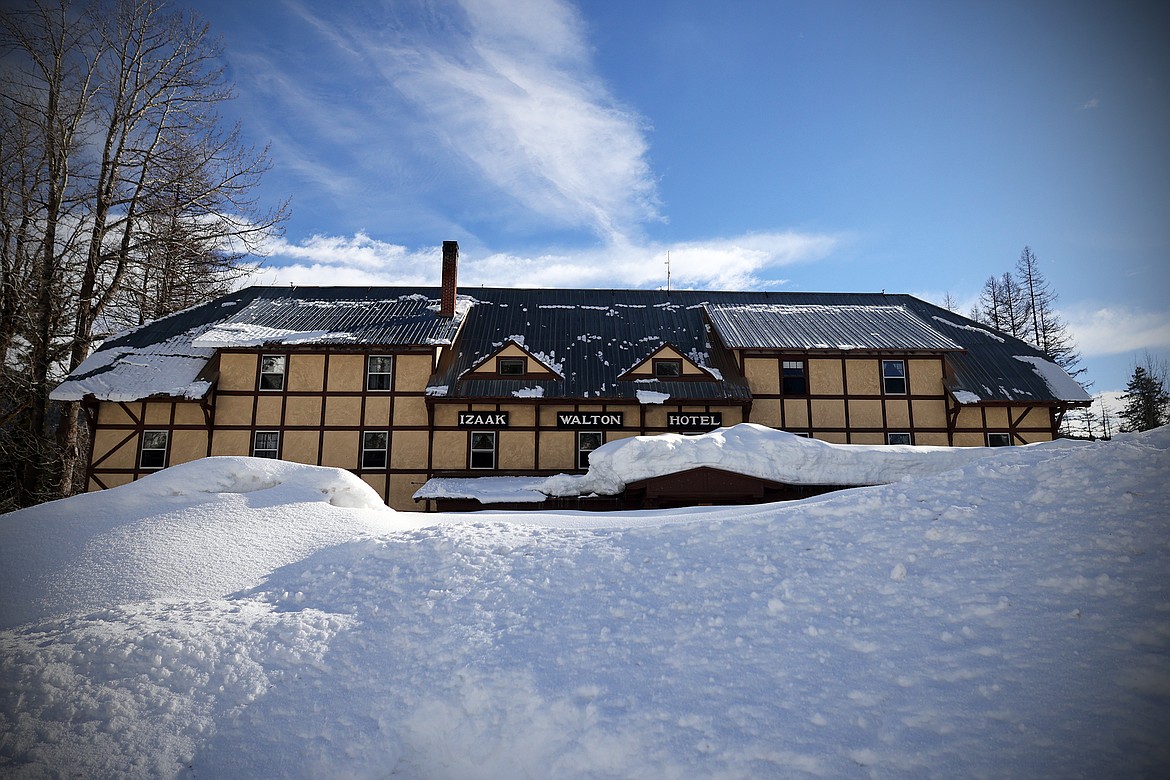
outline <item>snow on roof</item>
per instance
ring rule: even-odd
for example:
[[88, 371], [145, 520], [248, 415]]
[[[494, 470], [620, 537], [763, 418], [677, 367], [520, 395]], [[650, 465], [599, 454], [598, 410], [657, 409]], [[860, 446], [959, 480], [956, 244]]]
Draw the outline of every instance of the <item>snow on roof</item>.
[[[886, 484], [914, 476], [943, 472], [993, 454], [1003, 448], [833, 444], [749, 423], [744, 423], [699, 435], [667, 434], [633, 437], [609, 442], [590, 453], [588, 474], [551, 476], [539, 489], [553, 496], [620, 494], [629, 483], [701, 467], [710, 467], [780, 483], [804, 485], [831, 485], [854, 486]], [[1065, 446], [1064, 441], [1043, 446]]]
[[266, 345], [291, 345], [317, 343], [355, 343], [356, 337], [351, 333], [322, 330], [310, 331], [299, 331], [242, 323], [229, 323], [212, 328], [192, 340], [193, 346], [215, 348], [259, 346]]
[[1015, 355], [1014, 359], [1030, 364], [1035, 372], [1043, 379], [1055, 398], [1067, 401], [1091, 401], [1093, 397], [1063, 369], [1057, 364], [1049, 360], [1037, 356]]
[[[67, 377], [51, 394], [52, 399], [60, 401], [81, 401], [88, 395], [103, 401], [128, 402], [156, 396], [164, 396], [193, 400], [202, 399], [210, 389], [211, 383], [198, 377], [214, 353], [214, 349], [193, 347], [190, 333], [184, 333], [162, 342], [139, 347], [111, 346], [94, 353]], [[201, 332], [204, 328], [198, 328], [193, 332]]]
[[539, 488], [545, 481], [545, 477], [480, 477], [478, 478], [431, 478], [413, 496], [413, 500], [436, 499], [474, 499], [483, 504], [508, 503], [540, 503], [548, 497]]
[[328, 287], [306, 288], [253, 287], [161, 319], [109, 339], [50, 394], [54, 400], [81, 400], [88, 397], [106, 401], [132, 401], [158, 396], [192, 399], [203, 398], [212, 385], [200, 376], [217, 349], [267, 346], [296, 346], [316, 344], [425, 345], [451, 345], [476, 299], [460, 295], [454, 318], [439, 317], [436, 298], [405, 289]]

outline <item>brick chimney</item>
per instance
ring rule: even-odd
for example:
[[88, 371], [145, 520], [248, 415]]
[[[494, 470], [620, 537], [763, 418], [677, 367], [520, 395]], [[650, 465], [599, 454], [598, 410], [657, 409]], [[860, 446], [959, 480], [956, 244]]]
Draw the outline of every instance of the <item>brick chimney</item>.
[[452, 319], [455, 313], [457, 281], [458, 241], [444, 241], [442, 245], [442, 259], [441, 302], [439, 316]]

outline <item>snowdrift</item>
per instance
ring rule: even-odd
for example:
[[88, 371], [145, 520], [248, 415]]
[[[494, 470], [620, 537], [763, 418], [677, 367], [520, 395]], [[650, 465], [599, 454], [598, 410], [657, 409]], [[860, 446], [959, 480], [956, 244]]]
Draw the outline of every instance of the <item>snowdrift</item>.
[[[155, 512], [129, 505], [135, 491], [108, 491], [105, 506], [75, 498], [55, 506], [56, 515], [18, 513], [0, 525], [4, 569], [17, 562], [10, 545], [20, 539], [25, 555], [59, 544], [54, 577], [89, 566], [97, 611], [79, 615], [66, 601], [20, 607], [40, 595], [4, 573], [4, 600], [38, 617], [0, 637], [0, 772], [28, 776], [513, 778], [518, 777], [1156, 777], [1170, 774], [1165, 724], [1170, 721], [1170, 429], [1082, 446], [1029, 448], [959, 464], [947, 472], [785, 504], [593, 517], [523, 513], [423, 517], [414, 527], [374, 528], [398, 515], [332, 506], [319, 493], [306, 503], [282, 503], [280, 487], [246, 493], [154, 494]], [[186, 550], [227, 581], [255, 580], [243, 591], [217, 595], [191, 571], [135, 603], [122, 594], [127, 574], [88, 562], [115, 543], [128, 554], [121, 566], [158, 575], [182, 560], [159, 540], [190, 526], [215, 531], [185, 539]], [[281, 548], [284, 562], [253, 561], [237, 551]], [[116, 533], [118, 510], [137, 531], [108, 537], [91, 530], [96, 522]], [[330, 529], [296, 551], [295, 538]], [[31, 519], [47, 527], [29, 537]], [[203, 546], [227, 552], [221, 562]]]
[[214, 457], [177, 465], [127, 485], [44, 504], [0, 517], [0, 628], [68, 611], [84, 611], [147, 599], [221, 596], [256, 584], [274, 568], [361, 533], [372, 533], [393, 528], [393, 514], [374, 490], [348, 471], [247, 457]]

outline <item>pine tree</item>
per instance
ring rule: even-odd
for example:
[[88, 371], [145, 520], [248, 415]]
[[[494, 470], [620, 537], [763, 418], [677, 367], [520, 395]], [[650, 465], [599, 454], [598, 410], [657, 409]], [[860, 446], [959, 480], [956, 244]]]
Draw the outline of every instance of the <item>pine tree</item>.
[[1170, 394], [1166, 389], [1164, 376], [1158, 371], [1147, 365], [1137, 365], [1134, 370], [1125, 392], [1119, 397], [1125, 402], [1120, 414], [1122, 431], [1132, 432], [1149, 430], [1166, 424], [1170, 407]]

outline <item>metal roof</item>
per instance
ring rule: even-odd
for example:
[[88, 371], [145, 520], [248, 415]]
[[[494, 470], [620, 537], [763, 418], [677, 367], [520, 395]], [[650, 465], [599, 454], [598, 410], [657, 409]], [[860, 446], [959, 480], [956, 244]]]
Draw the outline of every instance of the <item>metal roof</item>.
[[709, 304], [704, 307], [724, 344], [732, 349], [767, 349], [809, 351], [827, 350], [840, 351], [856, 350], [915, 351], [961, 351], [962, 347], [933, 329], [903, 306], [878, 305], [776, 304]]
[[[668, 394], [672, 401], [740, 403], [752, 397], [729, 349], [756, 348], [811, 352], [865, 350], [946, 355], [949, 386], [961, 402], [1084, 404], [1091, 398], [1035, 347], [911, 296], [879, 293], [822, 293], [464, 288], [455, 318], [437, 316], [437, 288], [251, 287], [149, 324], [108, 340], [53, 393], [62, 401], [88, 397], [121, 401], [158, 396], [195, 397], [207, 391], [201, 372], [219, 347], [270, 345], [371, 347], [451, 344], [429, 384], [429, 395], [477, 399], [540, 397], [580, 400], [636, 399], [639, 390]], [[463, 379], [469, 369], [509, 341], [515, 341], [561, 375], [555, 379]], [[712, 373], [709, 379], [665, 381], [617, 378], [667, 343]]]
[[198, 345], [219, 347], [266, 344], [350, 344], [392, 346], [451, 344], [456, 336], [466, 310], [466, 300], [454, 318], [445, 318], [438, 315], [439, 300], [416, 291], [403, 292], [385, 288], [342, 288], [266, 288], [260, 296], [237, 309], [212, 329], [199, 337]]
[[[531, 290], [498, 288], [466, 290], [475, 300], [453, 356], [443, 362], [430, 385], [445, 389], [448, 397], [484, 398], [539, 397], [590, 400], [637, 399], [638, 390], [665, 393], [673, 400], [733, 403], [751, 400], [746, 380], [740, 375], [731, 355], [711, 342], [698, 292], [685, 294], [632, 290]], [[509, 341], [514, 341], [561, 375], [559, 379], [463, 379], [470, 369]], [[668, 343], [693, 362], [711, 371], [711, 379], [660, 380], [622, 380], [618, 377]]]

